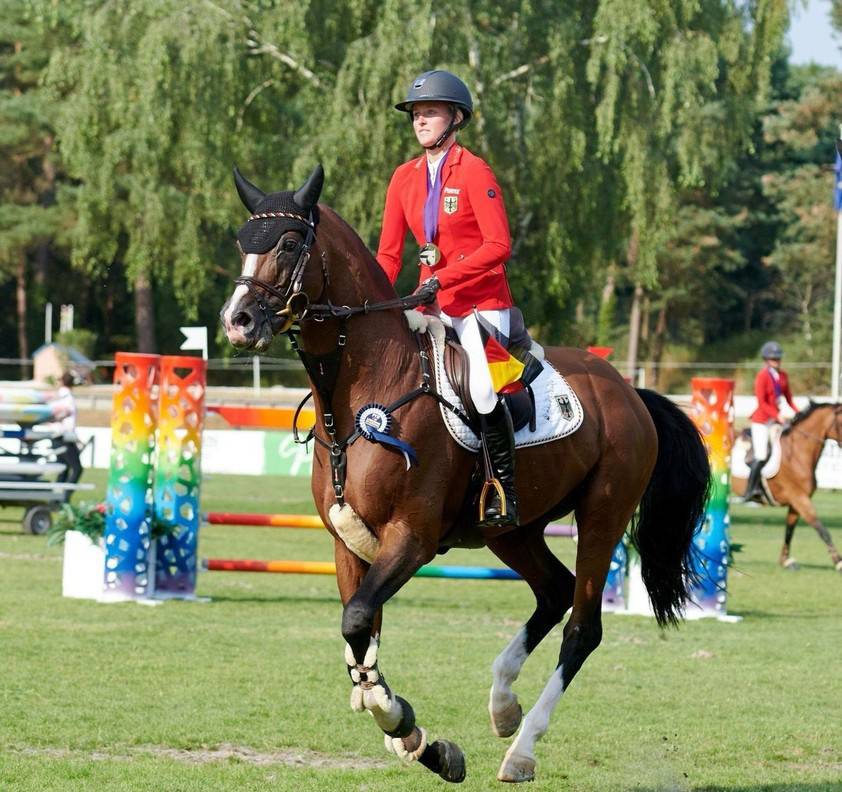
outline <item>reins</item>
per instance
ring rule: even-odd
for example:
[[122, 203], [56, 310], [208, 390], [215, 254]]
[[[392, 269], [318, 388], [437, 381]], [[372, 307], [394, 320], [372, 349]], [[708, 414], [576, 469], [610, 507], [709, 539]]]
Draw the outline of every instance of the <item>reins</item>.
[[[830, 430], [822, 436], [818, 436], [800, 429], [797, 425], [791, 425], [788, 432], [785, 434], [796, 433], [802, 435], [819, 444], [824, 444], [829, 437]], [[839, 413], [836, 409], [837, 405], [829, 405], [834, 409], [833, 418], [831, 429], [836, 430], [838, 435], [839, 417]]]

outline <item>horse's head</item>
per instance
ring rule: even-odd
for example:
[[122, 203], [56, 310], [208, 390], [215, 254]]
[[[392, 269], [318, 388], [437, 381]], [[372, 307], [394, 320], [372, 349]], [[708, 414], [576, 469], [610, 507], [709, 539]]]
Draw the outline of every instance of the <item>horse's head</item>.
[[266, 349], [275, 334], [286, 331], [305, 311], [309, 302], [308, 293], [316, 296], [322, 271], [313, 272], [306, 266], [315, 240], [315, 229], [318, 222], [318, 200], [325, 176], [319, 164], [299, 190], [266, 194], [243, 177], [238, 169], [234, 168], [234, 179], [239, 196], [251, 215], [239, 231], [237, 237], [242, 259], [242, 271], [234, 291], [222, 308], [221, 319], [229, 341], [237, 348]]

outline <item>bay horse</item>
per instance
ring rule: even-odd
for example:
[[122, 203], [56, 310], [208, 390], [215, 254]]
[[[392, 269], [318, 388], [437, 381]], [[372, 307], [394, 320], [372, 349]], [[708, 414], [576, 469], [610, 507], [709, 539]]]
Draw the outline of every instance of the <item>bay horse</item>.
[[[797, 521], [801, 518], [814, 528], [826, 547], [836, 570], [842, 573], [842, 557], [833, 542], [829, 532], [820, 519], [811, 499], [817, 487], [815, 470], [827, 439], [842, 443], [842, 404], [832, 403], [817, 403], [811, 401], [807, 408], [796, 414], [781, 435], [781, 461], [778, 473], [764, 482], [774, 502], [769, 505], [788, 507], [786, 519], [784, 540], [779, 559], [780, 566], [790, 569], [798, 569], [798, 564], [791, 555], [791, 544]], [[738, 495], [744, 495], [747, 482], [746, 478], [731, 476], [732, 491]]]
[[[500, 560], [523, 577], [537, 599], [534, 612], [493, 663], [489, 710], [493, 732], [502, 737], [516, 735], [503, 760], [497, 778], [515, 782], [534, 778], [536, 741], [546, 732], [553, 709], [588, 655], [601, 643], [601, 597], [613, 550], [639, 507], [632, 532], [656, 618], [660, 625], [675, 624], [682, 612], [692, 572], [688, 552], [704, 511], [709, 479], [708, 458], [698, 430], [679, 408], [657, 393], [632, 388], [607, 361], [576, 348], [548, 348], [545, 356], [567, 379], [582, 404], [585, 419], [575, 434], [516, 452], [521, 527], [489, 538], [477, 531], [471, 481], [477, 458], [452, 440], [444, 426], [429, 369], [428, 349], [410, 328], [406, 308], [414, 298], [400, 299], [363, 241], [332, 209], [318, 202], [324, 175], [319, 165], [299, 190], [265, 194], [235, 170], [236, 187], [251, 216], [239, 233], [243, 272], [220, 314], [229, 341], [238, 349], [265, 349], [276, 333], [289, 333], [309, 375], [316, 413], [312, 492], [318, 512], [334, 539], [337, 582], [343, 609], [341, 632], [346, 642], [345, 660], [352, 683], [351, 708], [370, 712], [385, 735], [386, 747], [407, 761], [416, 760], [449, 782], [465, 778], [465, 759], [457, 744], [445, 739], [431, 740], [417, 723], [412, 706], [388, 687], [379, 665], [382, 607], [422, 566], [451, 546], [487, 546]], [[570, 609], [556, 666], [536, 704], [524, 717], [512, 686], [529, 654]], [[360, 437], [355, 417], [374, 401], [389, 407], [393, 435], [413, 448], [420, 463], [410, 467], [401, 453]], [[579, 535], [574, 575], [549, 551], [543, 533], [548, 522], [574, 511]]]

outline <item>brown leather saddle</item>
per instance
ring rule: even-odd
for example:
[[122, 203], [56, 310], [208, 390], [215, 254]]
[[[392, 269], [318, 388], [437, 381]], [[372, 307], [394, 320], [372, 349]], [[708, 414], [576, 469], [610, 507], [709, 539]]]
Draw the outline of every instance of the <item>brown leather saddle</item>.
[[[444, 358], [443, 362], [445, 373], [455, 392], [462, 402], [465, 411], [476, 432], [480, 423], [479, 415], [471, 398], [469, 386], [469, 361], [467, 353], [459, 343], [455, 331], [446, 327]], [[530, 431], [536, 431], [536, 414], [534, 393], [529, 385], [514, 394], [505, 394], [504, 397], [511, 415], [515, 431], [529, 425]]]

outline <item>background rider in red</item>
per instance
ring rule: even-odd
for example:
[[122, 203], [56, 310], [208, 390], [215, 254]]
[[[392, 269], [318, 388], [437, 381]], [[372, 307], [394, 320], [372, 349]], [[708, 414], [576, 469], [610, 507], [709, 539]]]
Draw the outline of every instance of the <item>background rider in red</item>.
[[794, 412], [798, 411], [793, 399], [789, 385], [787, 374], [780, 368], [783, 351], [781, 345], [774, 341], [769, 341], [763, 345], [761, 352], [765, 365], [758, 373], [755, 379], [754, 390], [758, 405], [751, 417], [751, 433], [754, 456], [743, 500], [747, 502], [760, 495], [760, 478], [762, 469], [769, 456], [770, 450], [769, 443], [771, 426], [783, 423], [780, 412], [781, 405], [784, 400]]
[[483, 439], [505, 496], [489, 498], [481, 525], [494, 528], [518, 525], [514, 480], [514, 438], [509, 410], [493, 388], [476, 313], [509, 338], [512, 298], [504, 268], [512, 250], [508, 222], [500, 187], [489, 165], [456, 142], [456, 132], [468, 123], [474, 110], [469, 90], [457, 76], [445, 71], [428, 71], [413, 80], [406, 99], [395, 108], [408, 114], [416, 136], [425, 153], [397, 167], [388, 186], [377, 258], [393, 285], [402, 266], [402, 254], [407, 230], [411, 231], [419, 247], [419, 293], [427, 294], [433, 304], [429, 309], [455, 330], [470, 359], [470, 395], [481, 418]]

